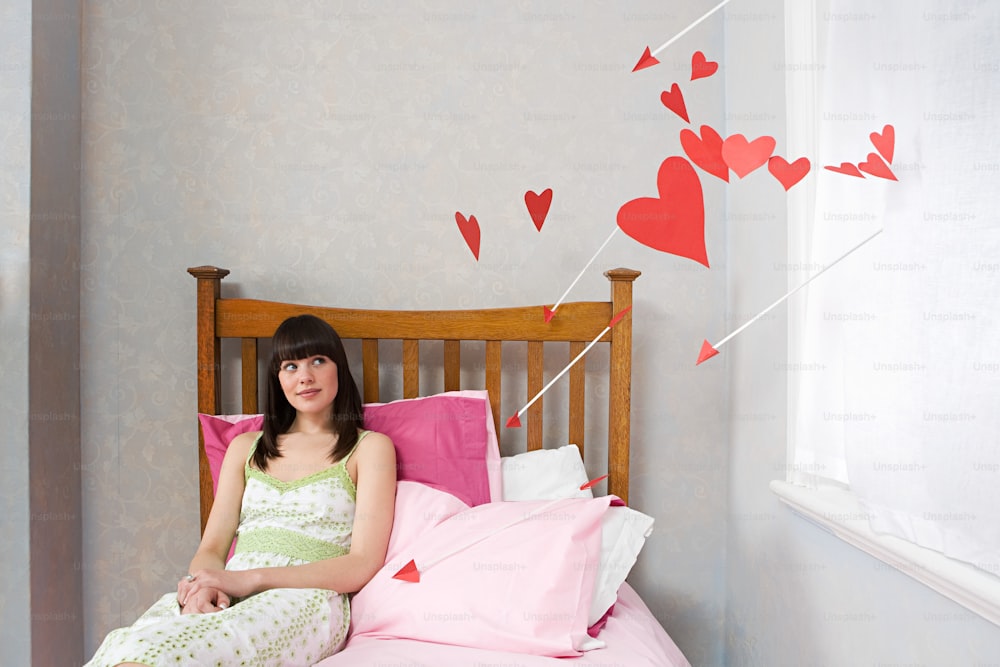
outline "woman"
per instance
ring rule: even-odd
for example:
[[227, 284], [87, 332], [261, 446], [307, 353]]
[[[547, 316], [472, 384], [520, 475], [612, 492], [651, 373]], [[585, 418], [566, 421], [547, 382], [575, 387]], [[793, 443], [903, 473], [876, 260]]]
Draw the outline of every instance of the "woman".
[[[131, 626], [110, 633], [88, 666], [193, 664], [310, 665], [342, 648], [351, 618], [347, 594], [358, 591], [383, 566], [393, 519], [396, 473], [394, 445], [385, 435], [363, 430], [362, 402], [338, 334], [325, 321], [303, 314], [284, 321], [274, 335], [266, 393], [266, 409], [262, 431], [240, 435], [232, 440], [222, 464], [215, 500], [199, 547], [176, 591], [163, 597]], [[227, 565], [225, 560], [235, 536], [239, 536], [234, 555]]]

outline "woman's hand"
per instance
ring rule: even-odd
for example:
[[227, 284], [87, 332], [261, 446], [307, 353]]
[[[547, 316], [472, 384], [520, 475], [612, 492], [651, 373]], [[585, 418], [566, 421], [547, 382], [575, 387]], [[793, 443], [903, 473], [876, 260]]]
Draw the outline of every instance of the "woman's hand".
[[[186, 578], [181, 580], [178, 585], [178, 599], [183, 609], [187, 607], [188, 601], [193, 601], [201, 591], [216, 591], [230, 598], [243, 598], [256, 592], [256, 578], [253, 571], [246, 571], [215, 569], [204, 569], [193, 572], [190, 579]], [[225, 603], [229, 603], [228, 598]]]
[[224, 592], [217, 589], [203, 588], [195, 593], [188, 595], [186, 603], [181, 608], [181, 614], [204, 613], [211, 613], [221, 611], [229, 607], [231, 603], [230, 597]]

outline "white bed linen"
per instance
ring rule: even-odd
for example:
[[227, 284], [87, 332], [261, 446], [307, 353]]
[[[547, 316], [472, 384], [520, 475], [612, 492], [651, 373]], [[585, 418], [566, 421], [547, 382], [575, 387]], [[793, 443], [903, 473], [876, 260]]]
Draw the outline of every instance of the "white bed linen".
[[366, 637], [350, 638], [343, 651], [318, 663], [317, 667], [468, 667], [480, 664], [501, 667], [666, 667], [690, 667], [690, 664], [635, 591], [626, 583], [621, 586], [614, 611], [600, 635], [600, 639], [608, 644], [606, 648], [593, 650], [573, 658], [555, 658], [504, 652], [402, 639], [377, 639]]

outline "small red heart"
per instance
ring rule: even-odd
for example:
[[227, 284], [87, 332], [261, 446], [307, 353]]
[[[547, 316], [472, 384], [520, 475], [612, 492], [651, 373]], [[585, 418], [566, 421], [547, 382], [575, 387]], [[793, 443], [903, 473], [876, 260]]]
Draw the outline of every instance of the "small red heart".
[[700, 137], [691, 130], [686, 128], [681, 131], [680, 136], [681, 145], [691, 161], [705, 171], [728, 183], [729, 168], [722, 156], [723, 139], [713, 128], [703, 124], [700, 129]]
[[474, 215], [466, 219], [464, 215], [457, 211], [455, 217], [460, 231], [465, 241], [472, 252], [478, 262], [480, 247], [480, 227]]
[[874, 176], [895, 181], [897, 180], [895, 176], [891, 170], [877, 153], [869, 153], [866, 161], [859, 163], [857, 168], [861, 171]]
[[638, 198], [625, 203], [618, 211], [617, 224], [624, 232], [637, 241], [653, 249], [691, 259], [709, 267], [705, 245], [704, 232], [705, 217], [702, 189], [698, 174], [687, 160], [681, 157], [673, 156], [667, 158], [660, 166], [657, 178], [659, 198]]
[[827, 165], [824, 168], [831, 171], [860, 178], [864, 178], [864, 177], [853, 163], [843, 162], [839, 167]]
[[725, 139], [721, 151], [722, 157], [727, 164], [741, 179], [764, 164], [773, 153], [776, 143], [772, 137], [766, 135], [749, 142], [742, 134], [734, 134]]
[[881, 133], [871, 132], [870, 139], [873, 145], [889, 164], [893, 162], [894, 148], [894, 126], [886, 124]]
[[527, 191], [524, 196], [524, 200], [532, 220], [538, 231], [540, 231], [543, 225], [551, 204], [553, 193], [552, 189], [548, 188], [539, 195], [532, 191]]
[[709, 77], [717, 71], [719, 66], [717, 62], [707, 60], [701, 51], [696, 51], [692, 57], [691, 67], [692, 71], [691, 76], [691, 81], [702, 78]]
[[768, 161], [768, 170], [782, 185], [786, 191], [787, 191], [807, 175], [811, 167], [810, 161], [803, 156], [792, 163], [788, 163], [785, 159], [780, 156], [773, 156]]
[[688, 116], [684, 100], [683, 95], [677, 83], [673, 83], [669, 91], [663, 91], [660, 98], [663, 105], [672, 111], [680, 117], [686, 122], [690, 122]]

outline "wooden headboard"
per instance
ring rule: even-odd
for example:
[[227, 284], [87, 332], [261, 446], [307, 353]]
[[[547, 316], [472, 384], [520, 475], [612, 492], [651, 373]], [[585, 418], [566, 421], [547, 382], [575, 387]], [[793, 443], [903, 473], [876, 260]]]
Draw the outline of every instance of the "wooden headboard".
[[[349, 309], [221, 297], [221, 281], [231, 272], [210, 265], [187, 269], [197, 280], [197, 354], [198, 413], [220, 414], [222, 410], [221, 348], [223, 339], [241, 339], [241, 386], [237, 388], [244, 414], [261, 412], [258, 394], [258, 339], [269, 339], [283, 320], [295, 314], [310, 313], [330, 322], [344, 340], [360, 339], [362, 351], [362, 392], [364, 403], [380, 402], [379, 363], [379, 340], [402, 341], [403, 399], [420, 396], [420, 341], [443, 341], [443, 375], [445, 391], [484, 388], [489, 392], [495, 426], [502, 441], [505, 420], [525, 404], [501, 407], [502, 343], [527, 342], [527, 402], [543, 388], [544, 343], [567, 342], [572, 359], [606, 328], [613, 315], [632, 305], [632, 283], [641, 273], [621, 268], [604, 272], [611, 284], [610, 301], [564, 303], [551, 323], [545, 321], [542, 306], [467, 310], [405, 311]], [[599, 340], [609, 345], [608, 440], [608, 492], [628, 501], [629, 468], [632, 328], [630, 316], [623, 319]], [[568, 440], [585, 452], [585, 370], [582, 361], [569, 370], [569, 397]], [[485, 341], [485, 376], [483, 386], [460, 386], [462, 341]], [[199, 440], [201, 520], [203, 530], [214, 498], [209, 466], [200, 435]], [[537, 400], [526, 412], [527, 450], [542, 448], [542, 399]]]

